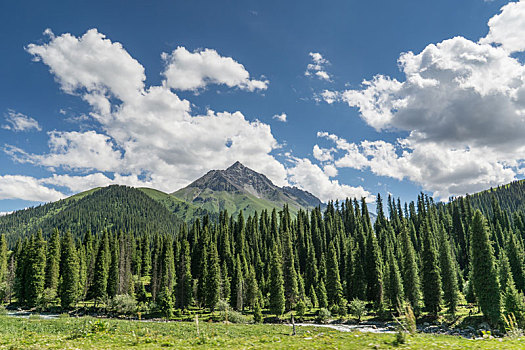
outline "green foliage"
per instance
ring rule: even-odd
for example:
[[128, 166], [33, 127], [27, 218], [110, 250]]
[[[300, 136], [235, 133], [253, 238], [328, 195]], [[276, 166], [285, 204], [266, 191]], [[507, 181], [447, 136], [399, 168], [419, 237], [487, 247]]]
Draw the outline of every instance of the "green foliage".
[[366, 313], [366, 302], [358, 299], [354, 299], [348, 304], [350, 314], [357, 318], [358, 318], [359, 323], [361, 321], [361, 317], [365, 315]]
[[326, 290], [327, 297], [329, 305], [337, 305], [340, 303], [342, 296], [342, 286], [340, 281], [339, 268], [338, 260], [333, 242], [331, 242], [329, 248], [327, 265]]
[[305, 315], [306, 311], [306, 305], [304, 301], [303, 300], [299, 300], [296, 306], [296, 312], [297, 316], [301, 317]]
[[459, 300], [459, 291], [457, 277], [456, 264], [451, 255], [451, 246], [443, 225], [440, 225], [440, 240], [441, 244], [439, 246], [440, 263], [443, 289], [443, 298], [448, 308], [448, 312], [455, 315]]
[[109, 301], [109, 306], [110, 310], [118, 314], [129, 315], [135, 313], [137, 309], [137, 304], [136, 299], [129, 295], [126, 294], [122, 295], [117, 295]]
[[257, 323], [261, 323], [263, 320], [262, 308], [261, 307], [258, 298], [255, 302], [254, 309], [254, 322]]
[[317, 320], [322, 323], [326, 322], [332, 315], [330, 311], [325, 308], [320, 308], [317, 314]]
[[281, 257], [277, 249], [274, 249], [271, 260], [270, 273], [270, 303], [269, 307], [271, 313], [277, 316], [281, 316], [283, 314], [285, 307], [285, 300], [283, 284], [282, 268]]
[[477, 209], [472, 220], [471, 233], [471, 251], [472, 277], [473, 289], [482, 312], [487, 319], [493, 324], [499, 324], [501, 321], [501, 305], [500, 288], [497, 274], [492, 246], [489, 239], [488, 232], [485, 220], [481, 212]]
[[79, 265], [77, 253], [71, 233], [68, 231], [63, 237], [61, 245], [61, 255], [60, 264], [61, 278], [59, 288], [59, 295], [61, 302], [62, 309], [71, 309], [76, 303], [79, 296]]
[[164, 317], [168, 319], [172, 318], [173, 316], [173, 307], [174, 305], [171, 293], [169, 291], [167, 286], [165, 286], [161, 291], [157, 299], [157, 303], [159, 310]]
[[423, 281], [423, 293], [425, 306], [428, 311], [436, 316], [440, 308], [441, 300], [442, 283], [441, 282], [441, 272], [438, 263], [438, 258], [433, 234], [430, 228], [430, 225], [426, 220], [423, 224], [423, 230], [422, 234], [423, 238], [422, 267]]

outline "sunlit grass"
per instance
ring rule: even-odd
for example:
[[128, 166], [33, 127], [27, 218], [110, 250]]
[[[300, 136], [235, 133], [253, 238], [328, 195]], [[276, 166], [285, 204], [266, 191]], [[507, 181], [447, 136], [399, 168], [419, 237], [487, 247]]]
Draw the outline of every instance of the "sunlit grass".
[[[250, 348], [322, 349], [326, 348], [353, 349], [395, 348], [395, 334], [378, 334], [353, 332], [347, 333], [324, 328], [306, 327], [297, 327], [297, 335], [291, 336], [291, 327], [284, 325], [241, 325], [218, 323], [199, 322], [198, 328], [194, 322], [148, 322], [98, 319], [89, 317], [79, 318], [62, 318], [50, 320], [34, 319], [23, 319], [4, 316], [0, 316], [0, 347], [16, 349], [43, 349], [47, 348], [58, 349], [102, 349], [135, 348], [139, 349], [174, 348], [182, 349], [193, 348], [207, 349], [214, 348], [243, 349]], [[408, 338], [407, 343], [396, 347], [408, 349], [462, 349], [466, 348], [487, 349], [519, 349], [523, 347], [525, 340], [515, 339], [502, 339], [470, 340], [459, 337], [420, 334]]]

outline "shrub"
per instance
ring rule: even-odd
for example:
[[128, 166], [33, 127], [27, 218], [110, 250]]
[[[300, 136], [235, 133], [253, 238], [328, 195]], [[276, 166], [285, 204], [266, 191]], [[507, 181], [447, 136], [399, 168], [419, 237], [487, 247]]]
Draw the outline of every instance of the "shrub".
[[365, 315], [366, 309], [366, 304], [363, 300], [355, 299], [350, 302], [349, 306], [350, 314], [358, 318], [359, 323], [360, 322], [363, 315]]
[[49, 305], [55, 302], [57, 297], [57, 293], [56, 289], [48, 288], [46, 288], [41, 295], [39, 299], [38, 303], [41, 308], [46, 309], [50, 306]]
[[325, 308], [321, 308], [318, 312], [318, 321], [321, 322], [326, 322], [331, 316], [331, 312]]
[[115, 312], [119, 314], [124, 314], [128, 315], [136, 312], [137, 308], [137, 304], [135, 299], [131, 296], [127, 294], [122, 295], [118, 295], [111, 299], [109, 305], [110, 309]]
[[220, 299], [217, 303], [215, 307], [216, 310], [222, 312], [231, 310], [231, 308], [228, 302], [222, 299]]
[[340, 316], [346, 316], [348, 313], [348, 302], [345, 298], [341, 298], [338, 307], [338, 311]]
[[304, 315], [306, 311], [306, 305], [304, 301], [303, 300], [299, 300], [296, 306], [297, 316], [301, 317], [304, 316]]
[[257, 323], [261, 323], [263, 319], [262, 310], [260, 306], [259, 300], [256, 300], [254, 308], [254, 322]]
[[336, 304], [330, 306], [330, 313], [333, 315], [338, 315], [339, 313], [339, 306]]

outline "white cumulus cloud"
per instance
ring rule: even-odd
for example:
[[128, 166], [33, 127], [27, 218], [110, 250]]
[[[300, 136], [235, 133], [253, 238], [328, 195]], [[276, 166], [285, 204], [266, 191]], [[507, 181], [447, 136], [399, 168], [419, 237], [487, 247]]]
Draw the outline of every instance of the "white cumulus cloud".
[[185, 47], [179, 47], [170, 54], [163, 53], [162, 57], [165, 62], [166, 67], [163, 73], [166, 79], [166, 83], [168, 87], [179, 90], [197, 90], [205, 87], [210, 84], [223, 84], [229, 87], [237, 87], [241, 89], [250, 91], [261, 90], [266, 90], [269, 82], [265, 80], [250, 79], [250, 75], [243, 65], [237, 62], [230, 57], [224, 57], [212, 49], [197, 50], [193, 52], [189, 52]]
[[287, 114], [283, 112], [284, 113], [274, 115], [272, 118], [277, 120], [281, 122], [287, 122]]
[[378, 175], [411, 180], [440, 198], [474, 192], [514, 180], [517, 174], [523, 173], [525, 158], [525, 146], [522, 139], [525, 134], [525, 66], [511, 52], [524, 50], [525, 46], [514, 40], [514, 35], [522, 35], [521, 26], [513, 26], [514, 34], [505, 35], [507, 19], [511, 23], [520, 17], [525, 24], [522, 2], [505, 5], [500, 15], [496, 15], [489, 22], [490, 31], [487, 37], [475, 42], [459, 36], [434, 44], [430, 44], [419, 53], [407, 52], [400, 55], [398, 63], [405, 79], [401, 81], [379, 74], [368, 80], [364, 80], [361, 88], [342, 91], [326, 91], [321, 95], [328, 104], [340, 101], [358, 109], [363, 120], [379, 132], [391, 131], [404, 133], [408, 135], [393, 143], [382, 141], [364, 141], [356, 144], [325, 133], [318, 134], [337, 143], [343, 156], [335, 160], [335, 166], [369, 170]]
[[319, 79], [327, 81], [331, 81], [331, 77], [326, 71], [326, 66], [331, 63], [326, 59], [320, 53], [316, 52], [310, 52], [309, 54], [312, 60], [312, 63], [308, 64], [305, 72], [305, 76], [315, 77]]
[[525, 41], [523, 40], [525, 32], [525, 1], [519, 1], [515, 2], [510, 2], [501, 8], [501, 13], [492, 17], [488, 23], [490, 29], [488, 35], [480, 40], [480, 43], [492, 43], [501, 45], [501, 47], [510, 52], [519, 52], [525, 50]]
[[9, 109], [5, 117], [7, 124], [2, 125], [3, 129], [15, 131], [15, 132], [20, 131], [28, 131], [33, 129], [38, 131], [42, 130], [40, 125], [39, 125], [38, 121], [33, 118], [13, 110]]

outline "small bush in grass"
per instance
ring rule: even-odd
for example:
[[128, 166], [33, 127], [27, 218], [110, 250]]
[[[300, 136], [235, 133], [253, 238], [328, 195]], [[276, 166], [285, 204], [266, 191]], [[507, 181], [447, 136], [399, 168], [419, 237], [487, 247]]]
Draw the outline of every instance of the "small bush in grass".
[[8, 313], [5, 307], [4, 306], [0, 306], [0, 315], [4, 316], [8, 314]]
[[318, 312], [318, 321], [323, 323], [327, 321], [331, 316], [331, 312], [325, 308], [321, 308]]
[[358, 318], [358, 322], [362, 321], [361, 320], [361, 317], [365, 315], [366, 311], [366, 303], [363, 301], [358, 299], [354, 299], [348, 304], [349, 308], [350, 314]]
[[135, 299], [129, 295], [126, 294], [122, 295], [118, 295], [111, 299], [109, 303], [109, 306], [112, 311], [119, 314], [123, 314], [128, 315], [136, 312], [137, 308], [137, 304]]
[[231, 310], [231, 308], [228, 302], [222, 299], [220, 299], [217, 303], [215, 309], [222, 312]]
[[234, 323], [245, 324], [250, 323], [250, 319], [246, 316], [236, 311], [229, 311], [228, 314], [228, 321]]

